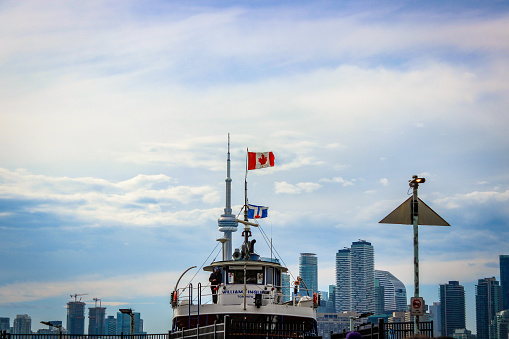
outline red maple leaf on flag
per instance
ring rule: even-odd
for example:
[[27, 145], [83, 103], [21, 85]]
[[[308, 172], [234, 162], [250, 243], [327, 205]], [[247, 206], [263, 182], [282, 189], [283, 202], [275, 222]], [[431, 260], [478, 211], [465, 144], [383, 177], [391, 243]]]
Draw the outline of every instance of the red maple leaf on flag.
[[267, 160], [268, 158], [263, 155], [265, 154], [262, 154], [260, 158], [258, 160], [262, 166], [263, 165], [267, 162]]

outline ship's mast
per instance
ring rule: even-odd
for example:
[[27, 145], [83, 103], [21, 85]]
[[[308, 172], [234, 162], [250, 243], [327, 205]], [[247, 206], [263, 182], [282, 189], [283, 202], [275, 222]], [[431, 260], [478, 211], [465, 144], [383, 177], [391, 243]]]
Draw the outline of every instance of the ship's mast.
[[225, 180], [226, 184], [226, 204], [224, 212], [218, 220], [219, 231], [224, 233], [223, 238], [217, 240], [222, 243], [223, 249], [223, 255], [222, 257], [223, 261], [230, 260], [232, 255], [232, 245], [231, 240], [232, 232], [236, 232], [238, 224], [235, 220], [235, 215], [232, 214], [231, 201], [231, 184], [232, 180], [230, 176], [230, 138], [228, 133], [228, 141], [227, 164], [227, 176]]

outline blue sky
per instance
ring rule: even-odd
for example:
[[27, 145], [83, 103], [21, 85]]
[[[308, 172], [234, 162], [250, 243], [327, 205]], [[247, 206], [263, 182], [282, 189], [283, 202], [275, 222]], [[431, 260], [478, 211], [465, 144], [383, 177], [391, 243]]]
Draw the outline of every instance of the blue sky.
[[[377, 223], [407, 198], [409, 180], [414, 173], [427, 178], [418, 194], [453, 227], [420, 227], [421, 291], [428, 305], [438, 300], [438, 284], [458, 279], [467, 288], [467, 327], [475, 332], [474, 284], [480, 278], [498, 276], [498, 254], [508, 254], [509, 140], [507, 136], [509, 97], [509, 3], [498, 1], [369, 1], [319, 2], [119, 1], [94, 2], [62, 1], [3, 1], [0, 5], [0, 255], [0, 317], [29, 313], [36, 331], [40, 320], [64, 320], [70, 294], [89, 293], [83, 299], [93, 305], [92, 298], [101, 298], [110, 316], [123, 306], [142, 312], [147, 332], [164, 332], [170, 327], [169, 295], [177, 278], [188, 266], [201, 265], [217, 244], [217, 219], [223, 211], [227, 133], [231, 133], [231, 146], [234, 210], [237, 214], [242, 203], [245, 150], [275, 152], [276, 167], [249, 173], [249, 202], [269, 206], [269, 217], [262, 225], [296, 276], [299, 252], [316, 252], [319, 259], [319, 286], [324, 290], [334, 282], [334, 253], [361, 238], [374, 244], [376, 268], [390, 271], [406, 284], [408, 296], [413, 294], [412, 227]], [[270, 253], [259, 237], [257, 251], [264, 256]]]

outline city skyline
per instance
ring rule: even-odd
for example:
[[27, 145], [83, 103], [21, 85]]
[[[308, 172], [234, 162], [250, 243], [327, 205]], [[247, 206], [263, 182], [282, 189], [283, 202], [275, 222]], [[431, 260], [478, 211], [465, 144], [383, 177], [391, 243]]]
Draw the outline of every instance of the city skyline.
[[[147, 332], [167, 332], [173, 314], [169, 302], [176, 280], [192, 265], [180, 283], [207, 281], [209, 275], [198, 269], [218, 257], [218, 219], [224, 214], [237, 216], [244, 204], [246, 151], [274, 152], [275, 166], [247, 173], [248, 203], [268, 207], [268, 214], [252, 232], [258, 254], [268, 258], [279, 255], [294, 276], [298, 275], [299, 253], [315, 253], [319, 259], [318, 290], [326, 291], [335, 281], [335, 253], [360, 238], [376, 246], [376, 269], [392, 272], [406, 287], [410, 297], [413, 290], [413, 242], [411, 226], [383, 224], [378, 222], [408, 198], [408, 182], [414, 174], [427, 179], [419, 188], [419, 198], [446, 220], [452, 227], [419, 226], [421, 294], [429, 305], [438, 300], [438, 285], [455, 280], [465, 287], [468, 329], [475, 329], [475, 291], [476, 280], [499, 275], [499, 254], [506, 254], [509, 235], [509, 138], [506, 131], [509, 120], [509, 2], [497, 1], [322, 1], [318, 2], [222, 1], [107, 0], [100, 2], [4, 0], [0, 8], [1, 41], [0, 48], [0, 269], [0, 316], [31, 315], [33, 324], [53, 319], [65, 320], [69, 294], [88, 293], [82, 300], [91, 305], [97, 296], [108, 310], [130, 307], [143, 315]], [[226, 159], [228, 132], [230, 136], [231, 180], [231, 215], [225, 212]], [[241, 231], [232, 233], [231, 247], [238, 248], [242, 243]], [[271, 239], [265, 243], [261, 230]]]
[[[111, 325], [108, 325], [108, 317], [113, 319], [117, 334], [130, 332], [130, 317], [116, 310], [117, 319], [112, 316], [107, 316], [106, 307], [97, 307], [97, 301], [101, 299], [93, 298], [95, 305], [88, 306], [88, 323], [85, 323], [85, 312], [86, 302], [77, 300], [74, 294], [75, 300], [67, 303], [68, 315], [64, 329], [69, 330], [66, 326], [70, 324], [74, 332], [85, 333], [83, 329], [88, 328], [87, 334], [90, 334], [90, 330], [91, 326], [98, 326], [98, 321], [95, 314], [99, 313], [104, 316], [102, 329], [106, 331], [111, 331]], [[439, 298], [440, 302], [432, 302], [434, 307], [438, 303], [439, 312], [441, 319], [436, 321], [443, 326], [453, 332], [455, 328], [464, 328], [460, 325], [466, 325], [466, 321], [460, 319], [466, 319], [466, 315], [458, 313], [458, 309], [465, 309], [465, 295], [464, 286], [460, 285], [458, 281], [449, 281], [449, 283], [439, 285]], [[483, 318], [478, 319], [480, 306], [481, 311], [492, 302], [487, 300], [485, 302], [482, 296], [493, 294], [498, 300], [499, 309], [494, 309], [492, 304], [486, 312], [490, 314], [488, 319], [502, 309], [502, 289], [495, 277], [489, 278], [478, 279], [476, 287], [475, 304], [476, 311], [475, 322], [485, 324], [491, 322]], [[374, 270], [374, 279], [380, 280], [382, 277], [386, 284], [391, 281], [390, 285], [397, 288], [401, 282], [390, 272], [378, 270]], [[13, 328], [15, 328], [14, 321], [19, 321], [27, 328], [30, 328], [31, 318], [28, 314], [19, 314], [13, 320]], [[133, 312], [135, 315], [135, 330], [138, 334], [143, 332], [143, 321], [139, 312]], [[396, 290], [384, 294], [392, 295], [395, 299], [386, 301], [386, 305], [398, 305], [401, 301], [401, 291], [399, 297]], [[504, 265], [507, 255], [500, 255], [500, 268], [501, 276], [505, 269]], [[314, 256], [313, 262], [318, 263], [318, 261], [315, 253], [301, 253], [299, 262], [302, 263], [302, 256]], [[362, 247], [366, 244], [371, 247], [370, 243], [364, 240], [360, 240], [352, 243]], [[479, 304], [478, 285], [483, 285], [483, 289], [481, 293], [481, 304]], [[498, 290], [490, 292], [490, 288], [485, 288], [484, 285], [492, 286], [493, 282]], [[76, 314], [81, 319], [82, 323], [78, 324], [77, 329], [73, 327], [76, 322]], [[337, 252], [350, 252], [350, 249], [345, 248]], [[454, 315], [452, 319], [446, 320], [449, 317], [448, 312]], [[54, 323], [64, 324], [59, 320], [49, 322]], [[466, 326], [467, 330], [471, 331], [477, 329]], [[11, 319], [4, 317], [0, 314], [0, 319]], [[336, 285], [329, 285], [329, 290], [325, 293], [330, 293], [330, 287]], [[24, 319], [28, 318], [28, 326]], [[91, 317], [93, 319], [94, 325], [92, 325]], [[101, 331], [95, 332], [91, 334], [97, 334]], [[486, 327], [482, 331], [487, 332]], [[362, 248], [361, 252], [367, 251]], [[409, 296], [407, 296], [407, 303], [409, 300]], [[374, 252], [372, 249], [367, 252]], [[303, 265], [299, 264], [299, 269]], [[458, 299], [462, 299], [460, 304]]]

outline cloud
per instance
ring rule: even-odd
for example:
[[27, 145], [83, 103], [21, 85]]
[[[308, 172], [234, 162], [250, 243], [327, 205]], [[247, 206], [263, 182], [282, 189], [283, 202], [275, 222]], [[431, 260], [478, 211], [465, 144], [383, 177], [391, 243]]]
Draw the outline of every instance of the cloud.
[[[0, 286], [0, 304], [11, 303], [28, 302], [65, 295], [77, 290], [82, 291], [86, 291], [90, 295], [95, 295], [108, 296], [108, 298], [115, 298], [129, 296], [130, 298], [144, 296], [148, 297], [169, 295], [168, 285], [177, 280], [180, 274], [179, 272], [156, 272], [154, 273], [149, 273], [117, 276], [105, 278], [101, 277], [78, 277], [74, 280], [56, 281], [35, 281], [17, 282]], [[106, 300], [102, 304], [109, 305], [119, 305], [127, 303], [122, 301], [110, 302]]]
[[280, 182], [274, 182], [275, 194], [293, 194], [310, 193], [319, 189], [321, 186], [320, 184], [308, 182], [304, 182], [295, 184], [291, 184], [284, 181]]
[[[0, 167], [0, 180], [4, 183], [0, 187], [0, 199], [19, 200], [17, 213], [26, 212], [33, 214], [40, 213], [51, 214], [68, 219], [80, 220], [84, 224], [93, 223], [101, 223], [105, 226], [110, 225], [154, 226], [161, 225], [192, 225], [211, 216], [210, 214], [217, 213], [215, 209], [208, 211], [196, 208], [177, 210], [175, 206], [209, 205], [219, 202], [219, 192], [211, 186], [175, 186], [176, 181], [165, 175], [138, 175], [133, 178], [115, 183], [103, 179], [89, 178], [50, 177], [41, 175], [34, 175], [25, 170], [10, 171]], [[14, 216], [12, 211], [3, 217]]]
[[341, 177], [334, 177], [331, 179], [326, 178], [322, 178], [318, 181], [322, 182], [331, 183], [336, 183], [346, 187], [347, 186], [351, 186], [355, 185], [355, 183], [356, 179], [354, 179], [348, 180]]
[[384, 178], [380, 179], [379, 183], [384, 186], [390, 185], [389, 184], [389, 180], [387, 178]]
[[486, 191], [482, 192], [476, 191], [468, 193], [462, 194], [457, 194], [454, 196], [445, 198], [437, 199], [436, 202], [437, 203], [444, 206], [445, 208], [452, 209], [466, 208], [469, 206], [481, 204], [485, 205], [490, 204], [500, 204], [509, 201], [509, 190], [501, 192], [493, 191]]

